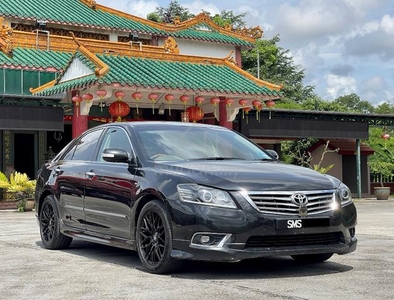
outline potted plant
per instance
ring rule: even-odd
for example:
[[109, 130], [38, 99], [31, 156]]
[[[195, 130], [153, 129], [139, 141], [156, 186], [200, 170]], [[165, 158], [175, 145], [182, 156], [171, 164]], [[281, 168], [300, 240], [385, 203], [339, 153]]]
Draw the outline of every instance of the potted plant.
[[30, 180], [26, 173], [14, 172], [10, 175], [8, 180], [7, 176], [4, 173], [0, 172], [0, 188], [4, 189], [8, 193], [14, 193], [14, 198], [17, 202], [18, 211], [28, 211], [34, 209], [34, 200], [33, 196], [35, 190], [36, 180]]
[[380, 149], [375, 151], [374, 157], [369, 163], [370, 168], [371, 172], [379, 175], [379, 179], [381, 186], [374, 188], [374, 194], [378, 200], [387, 200], [390, 195], [390, 187], [385, 187], [383, 182], [383, 178], [393, 176], [394, 168], [394, 152], [384, 147]]

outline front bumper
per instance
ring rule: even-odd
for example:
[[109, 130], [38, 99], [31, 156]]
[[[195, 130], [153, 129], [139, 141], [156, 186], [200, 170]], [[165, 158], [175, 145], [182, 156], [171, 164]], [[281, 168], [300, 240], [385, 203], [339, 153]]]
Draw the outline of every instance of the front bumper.
[[[325, 220], [328, 225], [323, 225], [319, 222], [312, 222], [313, 226], [301, 228], [289, 228], [278, 227], [278, 223], [289, 219], [294, 220], [298, 218], [282, 216], [262, 214], [247, 203], [239, 200], [240, 209], [225, 209], [182, 203], [175, 201], [169, 203], [169, 208], [171, 212], [173, 223], [173, 248], [171, 256], [178, 259], [231, 262], [260, 257], [329, 253], [346, 254], [355, 251], [357, 246], [357, 239], [355, 235], [355, 228], [357, 220], [356, 207], [351, 203], [337, 210], [324, 213], [310, 217], [302, 218], [302, 220]], [[204, 235], [214, 234], [226, 236], [224, 240], [213, 245], [201, 245], [194, 243], [193, 237], [200, 233]]]

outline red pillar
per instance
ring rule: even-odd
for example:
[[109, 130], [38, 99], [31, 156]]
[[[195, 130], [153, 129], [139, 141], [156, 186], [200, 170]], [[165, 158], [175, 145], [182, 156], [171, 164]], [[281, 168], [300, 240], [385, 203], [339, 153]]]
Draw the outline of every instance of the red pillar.
[[235, 52], [235, 60], [237, 64], [238, 67], [242, 68], [241, 52], [241, 48], [240, 47], [236, 47]]
[[[88, 129], [88, 116], [83, 115], [83, 117], [80, 113], [80, 104], [78, 107], [74, 102], [73, 108], [72, 127], [72, 137], [73, 139], [77, 137], [82, 133]], [[72, 93], [72, 97], [74, 97], [77, 93], [78, 92], [74, 91]]]
[[219, 97], [221, 101], [220, 100], [219, 107], [219, 125], [229, 129], [233, 129], [233, 125], [232, 122], [227, 122], [227, 112], [225, 100], [225, 97]]

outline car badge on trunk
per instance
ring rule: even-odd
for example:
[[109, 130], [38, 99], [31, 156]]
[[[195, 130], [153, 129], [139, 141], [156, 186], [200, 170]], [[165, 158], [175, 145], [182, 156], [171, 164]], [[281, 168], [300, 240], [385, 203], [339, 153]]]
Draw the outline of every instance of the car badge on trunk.
[[306, 217], [308, 213], [307, 202], [308, 204], [308, 199], [306, 195], [301, 193], [296, 193], [291, 196], [291, 200], [294, 204], [299, 205], [298, 213], [300, 217]]

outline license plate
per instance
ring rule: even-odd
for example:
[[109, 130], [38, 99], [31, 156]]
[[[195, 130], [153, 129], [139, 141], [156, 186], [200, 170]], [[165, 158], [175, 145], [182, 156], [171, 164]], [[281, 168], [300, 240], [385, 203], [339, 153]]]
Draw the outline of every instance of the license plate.
[[301, 228], [320, 227], [325, 227], [330, 226], [330, 219], [328, 218], [321, 218], [319, 219], [294, 219], [280, 220], [276, 220], [276, 228], [279, 229], [297, 229]]

